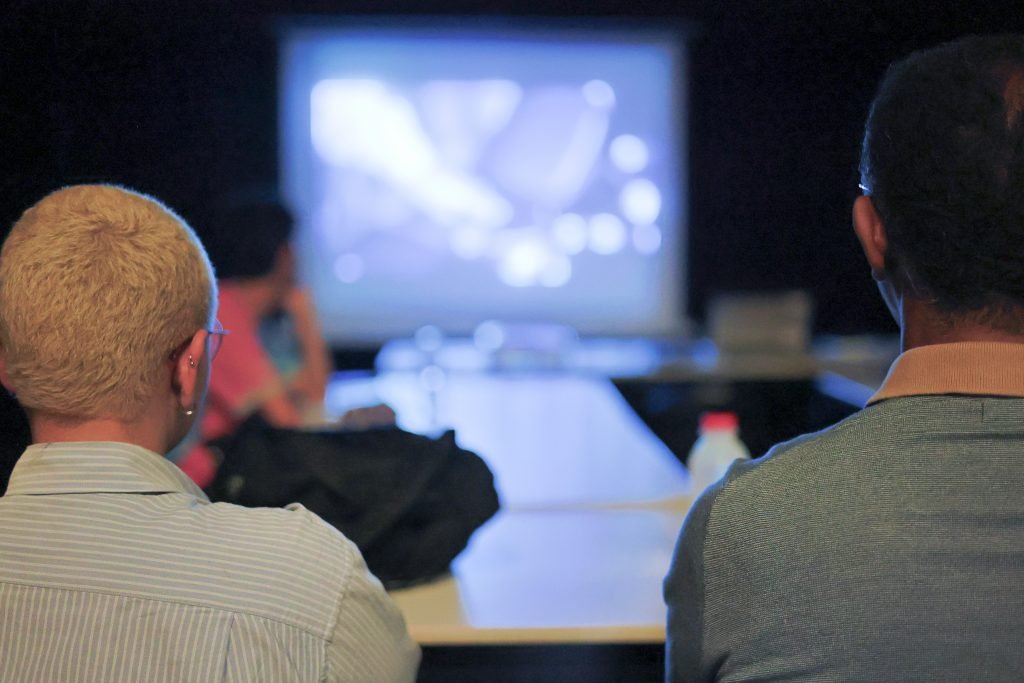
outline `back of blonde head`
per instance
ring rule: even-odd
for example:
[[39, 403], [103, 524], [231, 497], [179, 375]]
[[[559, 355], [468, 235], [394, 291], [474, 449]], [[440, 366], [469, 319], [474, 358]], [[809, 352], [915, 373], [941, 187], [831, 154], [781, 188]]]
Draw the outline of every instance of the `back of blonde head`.
[[55, 191], [27, 210], [14, 226], [0, 253], [0, 342], [12, 386], [25, 409], [74, 420], [105, 418], [130, 420], [138, 417], [167, 371], [171, 352], [198, 330], [211, 324], [215, 291], [212, 268], [195, 234], [179, 217], [156, 200], [125, 189], [103, 185], [81, 185]]

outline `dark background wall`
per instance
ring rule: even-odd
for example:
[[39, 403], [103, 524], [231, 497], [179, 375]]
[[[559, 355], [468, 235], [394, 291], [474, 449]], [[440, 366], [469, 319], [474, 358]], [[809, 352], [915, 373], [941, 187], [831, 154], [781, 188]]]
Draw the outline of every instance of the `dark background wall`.
[[527, 15], [673, 22], [691, 29], [690, 152], [689, 312], [700, 320], [708, 294], [721, 290], [805, 287], [818, 298], [817, 329], [824, 332], [847, 333], [894, 330], [876, 295], [849, 227], [848, 207], [856, 191], [856, 166], [861, 128], [873, 90], [886, 64], [910, 50], [968, 33], [1024, 29], [1024, 14], [1018, 2], [991, 3], [899, 1], [737, 0], [591, 0], [544, 2], [529, 0], [335, 0], [251, 0], [247, 2], [14, 2], [0, 10], [0, 220], [5, 227], [44, 192], [66, 183], [103, 180], [123, 183], [164, 199], [201, 230], [210, 198], [238, 184], [276, 178], [276, 53], [274, 19], [287, 14], [433, 14], [495, 17]]

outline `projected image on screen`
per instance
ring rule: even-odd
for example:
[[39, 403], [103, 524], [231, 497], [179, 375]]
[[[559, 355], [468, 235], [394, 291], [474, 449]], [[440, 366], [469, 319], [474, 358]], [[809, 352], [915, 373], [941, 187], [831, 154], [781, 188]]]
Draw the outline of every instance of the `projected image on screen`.
[[282, 77], [284, 187], [300, 221], [299, 256], [304, 278], [312, 287], [329, 339], [381, 341], [431, 323], [452, 334], [467, 333], [484, 320], [562, 323], [586, 334], [665, 334], [679, 328], [681, 180], [677, 162], [683, 157], [678, 132], [685, 124], [677, 104], [682, 77], [675, 43], [626, 33], [555, 37], [548, 33], [476, 34], [417, 30], [293, 30], [286, 39]]

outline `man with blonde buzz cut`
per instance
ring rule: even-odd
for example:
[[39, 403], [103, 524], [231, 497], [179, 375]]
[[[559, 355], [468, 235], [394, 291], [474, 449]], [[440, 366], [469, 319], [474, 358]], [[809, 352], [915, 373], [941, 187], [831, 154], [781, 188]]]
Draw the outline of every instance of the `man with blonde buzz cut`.
[[208, 257], [192, 230], [169, 209], [150, 197], [114, 186], [92, 185], [64, 188], [42, 199], [16, 222], [0, 253], [0, 381], [17, 396], [29, 416], [33, 442], [16, 464], [0, 504], [0, 680], [49, 681], [414, 681], [419, 655], [400, 614], [351, 542], [304, 508], [254, 509], [212, 503], [167, 457], [191, 430], [202, 407], [215, 354], [226, 333], [215, 320], [216, 285]]

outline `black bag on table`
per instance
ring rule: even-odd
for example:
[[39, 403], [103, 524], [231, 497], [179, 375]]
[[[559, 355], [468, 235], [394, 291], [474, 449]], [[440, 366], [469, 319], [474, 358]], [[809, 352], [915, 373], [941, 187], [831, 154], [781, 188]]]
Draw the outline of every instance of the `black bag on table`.
[[233, 434], [208, 444], [224, 458], [207, 492], [211, 499], [252, 507], [279, 507], [298, 501], [338, 529], [359, 547], [371, 571], [389, 588], [411, 585], [445, 574], [452, 560], [465, 548], [472, 533], [498, 511], [499, 503], [491, 471], [479, 456], [458, 446], [451, 430], [435, 440], [392, 427], [355, 431], [322, 430], [310, 431], [272, 427], [258, 416], [252, 416]]

